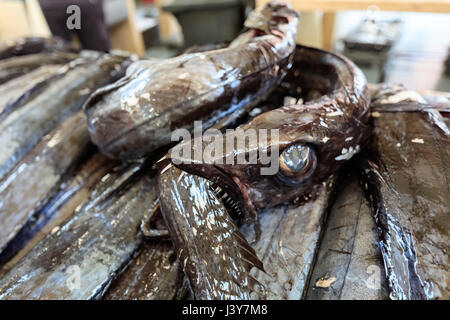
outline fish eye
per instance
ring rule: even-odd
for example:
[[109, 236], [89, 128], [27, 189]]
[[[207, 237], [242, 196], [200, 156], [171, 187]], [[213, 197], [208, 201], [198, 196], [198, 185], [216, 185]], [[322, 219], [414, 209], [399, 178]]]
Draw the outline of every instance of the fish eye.
[[317, 164], [317, 158], [314, 149], [310, 146], [303, 144], [294, 144], [284, 150], [279, 157], [279, 169], [278, 178], [283, 182], [290, 185], [298, 185], [311, 176], [315, 169]]

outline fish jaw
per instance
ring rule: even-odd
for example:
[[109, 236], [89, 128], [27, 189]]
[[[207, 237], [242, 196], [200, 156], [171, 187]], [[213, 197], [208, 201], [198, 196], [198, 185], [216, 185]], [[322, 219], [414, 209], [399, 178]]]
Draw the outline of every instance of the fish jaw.
[[[234, 196], [245, 210], [245, 215], [254, 216], [257, 209], [274, 206], [283, 203], [300, 200], [301, 196], [313, 191], [315, 186], [340, 168], [342, 164], [358, 152], [364, 142], [368, 127], [358, 121], [349, 118], [344, 121], [329, 121], [323, 122], [323, 108], [318, 107], [324, 105], [323, 101], [319, 103], [313, 103], [297, 108], [296, 112], [292, 113], [292, 107], [285, 107], [267, 112], [258, 116], [250, 122], [234, 131], [224, 134], [222, 139], [224, 153], [212, 156], [205, 151], [200, 158], [191, 157], [191, 152], [185, 152], [181, 154], [180, 150], [191, 150], [198, 149], [206, 151], [211, 144], [212, 139], [207, 136], [203, 136], [182, 143], [169, 150], [169, 157], [174, 165], [183, 170], [203, 177], [210, 180]], [[309, 146], [313, 149], [317, 157], [317, 165], [312, 174], [300, 184], [290, 185], [279, 178], [279, 155], [288, 147], [297, 144]], [[237, 146], [239, 138], [251, 130], [256, 133], [256, 143], [248, 142], [243, 146]], [[234, 147], [231, 151], [227, 147], [228, 141], [234, 141]], [[270, 164], [260, 162], [263, 154], [266, 160], [270, 158]], [[270, 133], [270, 129], [276, 129], [278, 133], [274, 138]], [[256, 162], [248, 163], [256, 157]], [[263, 128], [269, 131], [258, 131]], [[247, 163], [240, 162], [243, 158]]]

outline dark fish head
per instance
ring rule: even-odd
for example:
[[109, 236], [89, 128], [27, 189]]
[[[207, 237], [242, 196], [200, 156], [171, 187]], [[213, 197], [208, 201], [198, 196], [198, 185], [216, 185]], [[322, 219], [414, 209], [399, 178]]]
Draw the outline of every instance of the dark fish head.
[[240, 208], [253, 213], [258, 209], [292, 201], [297, 202], [308, 198], [313, 195], [315, 188], [360, 150], [367, 136], [367, 127], [368, 96], [364, 76], [353, 64], [343, 57], [310, 48], [298, 47], [293, 69], [286, 79], [292, 87], [290, 92], [301, 92], [300, 99], [304, 99], [305, 103], [288, 105], [261, 114], [246, 124], [224, 134], [209, 135], [208, 131], [202, 136], [180, 143], [169, 152], [169, 157], [176, 166], [185, 171], [202, 176], [210, 180], [240, 204]]

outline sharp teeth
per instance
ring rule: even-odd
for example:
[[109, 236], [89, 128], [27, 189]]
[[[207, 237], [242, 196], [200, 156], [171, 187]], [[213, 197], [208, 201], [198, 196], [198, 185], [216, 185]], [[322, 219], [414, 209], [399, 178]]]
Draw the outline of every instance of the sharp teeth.
[[167, 158], [167, 155], [164, 156], [155, 163], [158, 163], [162, 161]]
[[179, 183], [184, 175], [185, 175], [186, 172], [184, 170], [180, 175], [177, 180], [177, 183]]
[[172, 165], [171, 163], [169, 164], [162, 170], [160, 174], [162, 174], [169, 169]]

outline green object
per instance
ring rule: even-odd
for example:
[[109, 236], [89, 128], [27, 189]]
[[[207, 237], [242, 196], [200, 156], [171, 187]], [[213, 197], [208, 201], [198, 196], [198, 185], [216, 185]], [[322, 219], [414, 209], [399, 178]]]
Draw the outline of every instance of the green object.
[[187, 47], [215, 42], [229, 41], [235, 38], [239, 33], [242, 28], [244, 19], [243, 14], [243, 3], [239, 0], [178, 0], [170, 4], [163, 6], [163, 10], [169, 12], [173, 13], [178, 20], [183, 30], [186, 48]]

